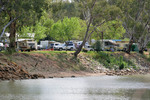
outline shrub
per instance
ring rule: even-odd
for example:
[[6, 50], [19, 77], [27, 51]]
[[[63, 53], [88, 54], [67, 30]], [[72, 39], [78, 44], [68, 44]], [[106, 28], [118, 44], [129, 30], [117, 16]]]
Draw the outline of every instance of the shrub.
[[129, 68], [129, 66], [132, 66], [135, 70], [136, 66], [130, 61], [129, 61], [122, 56], [116, 57], [118, 56], [114, 56], [114, 55], [110, 53], [98, 52], [94, 54], [92, 54], [92, 57], [97, 60], [101, 63], [107, 68], [112, 69], [116, 69], [114, 70], [119, 69], [121, 70], [125, 68]]
[[96, 50], [94, 51], [98, 51], [97, 52], [102, 50], [102, 45], [100, 41], [96, 41], [96, 42], [93, 46], [93, 48]]

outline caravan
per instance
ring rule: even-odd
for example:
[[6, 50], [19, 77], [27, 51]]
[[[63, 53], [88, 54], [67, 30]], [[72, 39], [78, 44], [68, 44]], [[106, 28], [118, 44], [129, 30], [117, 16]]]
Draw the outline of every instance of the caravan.
[[17, 41], [17, 48], [23, 52], [24, 51], [28, 51], [28, 52], [32, 50], [37, 50], [37, 42], [35, 40], [31, 39], [21, 39]]

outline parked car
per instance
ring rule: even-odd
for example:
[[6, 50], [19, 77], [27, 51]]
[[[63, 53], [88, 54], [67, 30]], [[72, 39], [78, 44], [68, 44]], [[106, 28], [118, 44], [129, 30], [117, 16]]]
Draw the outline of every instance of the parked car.
[[[81, 45], [83, 41], [79, 41], [75, 43], [77, 45], [75, 45], [77, 49], [80, 45]], [[85, 46], [89, 45], [88, 41], [87, 43], [86, 41]]]
[[50, 49], [59, 50], [63, 50], [63, 45], [61, 43], [57, 42], [53, 43], [50, 44]]
[[54, 49], [55, 50], [61, 50], [59, 51], [63, 50], [64, 45], [60, 43], [59, 44], [55, 44]]
[[87, 45], [83, 47], [83, 51], [94, 51], [94, 50], [91, 45]]
[[64, 50], [71, 50], [72, 51], [76, 49], [75, 44], [71, 41], [66, 41], [63, 47]]
[[41, 45], [37, 45], [37, 49], [40, 50], [42, 50], [43, 46]]
[[4, 47], [3, 43], [0, 43], [0, 50], [1, 52], [4, 48]]

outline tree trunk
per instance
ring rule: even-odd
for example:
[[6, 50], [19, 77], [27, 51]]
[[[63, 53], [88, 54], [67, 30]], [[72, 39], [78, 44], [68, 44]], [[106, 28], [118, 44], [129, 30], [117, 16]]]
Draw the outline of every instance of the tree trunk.
[[129, 42], [129, 44], [126, 52], [129, 54], [130, 54], [131, 49], [133, 42], [133, 37], [132, 37]]
[[142, 50], [139, 50], [140, 55], [141, 54], [145, 53], [144, 52], [143, 48]]
[[79, 47], [74, 54], [75, 57], [77, 57], [80, 52], [82, 49], [82, 48], [85, 44], [87, 40], [89, 34], [87, 33], [89, 33], [89, 29], [93, 19], [91, 15], [90, 18], [88, 25], [87, 24], [87, 28], [86, 33], [84, 39], [82, 43]]
[[16, 45], [15, 41], [16, 35], [16, 22], [12, 22], [10, 25], [10, 37], [9, 35], [10, 42], [9, 47], [9, 51], [15, 51]]
[[79, 47], [74, 54], [75, 57], [77, 57], [80, 52], [81, 52], [82, 48], [85, 44], [86, 43], [86, 39], [84, 39], [84, 40], [80, 46]]

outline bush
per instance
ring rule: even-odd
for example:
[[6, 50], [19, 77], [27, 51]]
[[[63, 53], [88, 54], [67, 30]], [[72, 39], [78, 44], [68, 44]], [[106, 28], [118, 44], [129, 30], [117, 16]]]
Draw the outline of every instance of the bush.
[[96, 42], [93, 46], [93, 47], [95, 50], [95, 51], [99, 52], [97, 51], [102, 51], [102, 45], [100, 41], [96, 41]]
[[119, 67], [120, 70], [124, 69], [125, 65], [124, 67], [124, 63], [122, 63]]
[[109, 53], [111, 54], [102, 52], [98, 52], [96, 53], [95, 51], [95, 55], [93, 54], [92, 53], [93, 58], [97, 60], [101, 63], [107, 68], [112, 69], [116, 69], [114, 70], [119, 69], [121, 70], [125, 68], [129, 68], [129, 66], [132, 66], [135, 70], [136, 68], [136, 66], [130, 61], [126, 60], [123, 56], [118, 56], [120, 57], [113, 56], [113, 54]]

